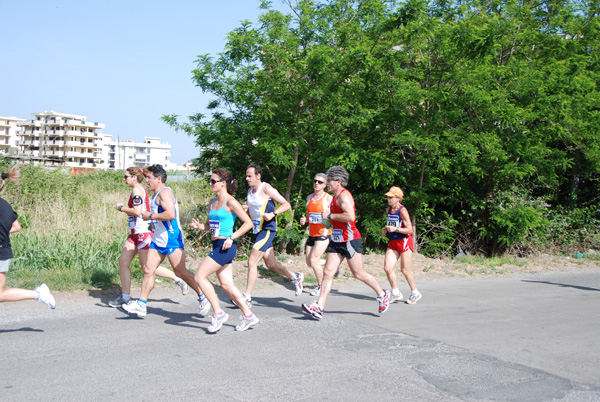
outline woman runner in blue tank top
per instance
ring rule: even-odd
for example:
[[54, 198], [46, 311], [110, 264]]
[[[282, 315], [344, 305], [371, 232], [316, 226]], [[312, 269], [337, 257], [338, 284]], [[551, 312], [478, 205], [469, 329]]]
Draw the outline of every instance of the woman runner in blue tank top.
[[[208, 279], [210, 275], [216, 272], [220, 283], [223, 289], [240, 308], [243, 314], [240, 325], [236, 326], [236, 330], [244, 331], [260, 321], [251, 311], [245, 302], [243, 295], [235, 285], [233, 279], [233, 268], [232, 263], [237, 251], [235, 239], [252, 229], [252, 221], [237, 200], [232, 196], [237, 189], [237, 181], [233, 179], [231, 174], [227, 169], [219, 168], [212, 171], [210, 182], [211, 191], [217, 195], [210, 201], [208, 218], [205, 223], [200, 223], [198, 219], [192, 219], [191, 227], [200, 230], [210, 231], [213, 249], [211, 253], [205, 258], [196, 272], [196, 280], [213, 308], [212, 323], [207, 329], [209, 333], [217, 333], [229, 317], [221, 308], [217, 295], [212, 284]], [[242, 220], [243, 224], [237, 231], [233, 230], [236, 216]]]

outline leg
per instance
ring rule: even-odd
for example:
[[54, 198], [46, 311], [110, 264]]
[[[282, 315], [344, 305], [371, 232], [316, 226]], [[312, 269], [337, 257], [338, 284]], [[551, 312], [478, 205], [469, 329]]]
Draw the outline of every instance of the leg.
[[274, 250], [271, 246], [264, 254], [263, 258], [267, 267], [268, 268], [277, 273], [288, 278], [288, 279], [292, 280], [294, 277], [293, 273], [286, 268], [281, 262], [276, 260]]
[[140, 299], [147, 301], [152, 290], [154, 286], [155, 278], [155, 273], [157, 268], [161, 264], [165, 257], [165, 256], [154, 249], [150, 249], [147, 253], [147, 257], [143, 259], [145, 259], [145, 263], [142, 262], [142, 258], [140, 260], [144, 274], [142, 282], [142, 287], [140, 297]]
[[176, 276], [184, 280], [191, 288], [195, 290], [198, 295], [202, 295], [202, 291], [197, 281], [196, 281], [193, 273], [186, 269], [185, 258], [185, 254], [183, 249], [179, 248], [172, 253], [168, 255], [168, 259], [173, 269]]
[[248, 270], [247, 285], [245, 294], [251, 297], [253, 289], [258, 278], [258, 263], [263, 256], [265, 252], [253, 248], [250, 255], [248, 259]]
[[386, 274], [392, 289], [396, 289], [398, 288], [397, 284], [397, 280], [395, 272], [394, 267], [400, 255], [398, 251], [388, 248], [385, 253], [384, 266], [384, 270]]
[[365, 283], [375, 291], [377, 296], [381, 296], [384, 292], [375, 278], [364, 270], [363, 263], [363, 257], [361, 253], [356, 252], [352, 258], [348, 259], [348, 265], [353, 274], [355, 278]]
[[316, 241], [313, 247], [307, 247], [307, 261], [308, 265], [312, 267], [316, 277], [318, 286], [322, 286], [323, 276], [323, 269], [320, 263], [323, 255], [329, 243], [329, 239], [324, 241]]
[[412, 250], [408, 250], [400, 254], [401, 271], [405, 278], [410, 288], [413, 292], [416, 288], [414, 277], [411, 270]]
[[221, 269], [221, 266], [210, 257], [206, 257], [198, 268], [195, 275], [195, 280], [199, 285], [212, 307], [215, 314], [219, 314], [223, 311], [220, 306], [218, 298], [213, 285], [208, 279], [209, 276]]
[[31, 290], [13, 288], [4, 290], [6, 279], [6, 272], [0, 272], [0, 302], [13, 302], [25, 300], [35, 300], [35, 292]]
[[[131, 291], [131, 272], [130, 267], [133, 260], [138, 251], [135, 245], [129, 241], [126, 240], [121, 253], [120, 257], [118, 261], [119, 265], [120, 277], [122, 288], [122, 293], [128, 295]], [[140, 262], [141, 264], [141, 257]]]
[[320, 306], [324, 309], [327, 298], [332, 288], [334, 276], [338, 268], [344, 260], [344, 258], [341, 254], [335, 253], [329, 253], [327, 257], [326, 263], [324, 268], [322, 285], [321, 289], [321, 293], [317, 301]]
[[223, 289], [236, 304], [241, 310], [243, 315], [248, 315], [252, 314], [251, 310], [246, 303], [244, 298], [242, 294], [239, 290], [235, 285], [233, 279], [233, 264], [226, 264], [217, 271], [217, 275]]
[[160, 266], [156, 269], [155, 275], [161, 277], [175, 281], [177, 277], [174, 272], [164, 267]]

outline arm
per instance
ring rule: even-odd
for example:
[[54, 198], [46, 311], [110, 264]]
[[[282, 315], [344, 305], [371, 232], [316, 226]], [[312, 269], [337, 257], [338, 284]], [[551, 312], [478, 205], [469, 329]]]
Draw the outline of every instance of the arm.
[[236, 215], [243, 223], [243, 225], [229, 237], [224, 241], [222, 248], [224, 250], [228, 249], [232, 246], [235, 239], [243, 235], [247, 232], [253, 227], [253, 223], [251, 219], [245, 211], [242, 205], [236, 200], [233, 197], [228, 203], [226, 207], [227, 211]]
[[175, 206], [174, 208], [175, 199], [174, 195], [171, 190], [165, 191], [161, 191], [155, 202], [163, 208], [163, 212], [153, 214], [147, 211], [142, 214], [143, 220], [149, 220], [151, 214], [153, 220], [165, 221], [169, 221], [176, 218]]
[[291, 205], [276, 189], [269, 184], [267, 184], [263, 190], [263, 194], [265, 195], [265, 198], [269, 198], [280, 205], [275, 209], [273, 213], [265, 213], [263, 216], [265, 220], [270, 220], [274, 219], [276, 215], [283, 213], [291, 209]]
[[352, 196], [349, 192], [345, 191], [338, 198], [338, 204], [343, 212], [341, 213], [330, 214], [330, 220], [334, 220], [340, 222], [353, 222], [356, 218], [354, 208], [354, 201]]
[[407, 209], [405, 207], [400, 210], [400, 216], [402, 220], [403, 224], [404, 227], [398, 229], [398, 232], [404, 234], [412, 234], [413, 230], [412, 223], [409, 216]]
[[[307, 222], [306, 215], [304, 214], [300, 217], [299, 221], [300, 225], [305, 225]], [[307, 204], [308, 206], [308, 201], [309, 203], [312, 196], [312, 192], [307, 198]]]
[[19, 220], [15, 220], [12, 224], [11, 228], [10, 229], [9, 233], [13, 233], [21, 231], [21, 227], [18, 221]]
[[144, 202], [143, 197], [143, 191], [139, 187], [135, 187], [132, 191], [133, 199], [133, 207], [131, 208], [121, 203], [116, 204], [116, 209], [119, 210], [129, 216], [140, 216], [142, 212], [142, 206]]

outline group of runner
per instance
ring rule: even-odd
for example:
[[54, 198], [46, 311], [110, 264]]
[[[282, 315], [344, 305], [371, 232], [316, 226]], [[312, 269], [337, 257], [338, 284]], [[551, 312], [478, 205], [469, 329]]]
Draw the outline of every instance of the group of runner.
[[[223, 310], [209, 276], [216, 273], [222, 288], [242, 312], [241, 323], [234, 329], [244, 331], [258, 323], [259, 319], [252, 311], [252, 293], [258, 277], [258, 263], [262, 258], [269, 269], [288, 278], [293, 283], [296, 297], [302, 293], [304, 276], [301, 272], [293, 273], [275, 258], [273, 244], [277, 229], [277, 216], [291, 208], [289, 202], [270, 184], [262, 181], [262, 170], [258, 164], [250, 164], [246, 171], [246, 180], [249, 186], [246, 202], [242, 205], [233, 197], [239, 185], [228, 170], [220, 168], [211, 171], [210, 186], [215, 197], [210, 200], [207, 220], [192, 219], [190, 226], [198, 230], [211, 231], [212, 251], [202, 262], [194, 274], [186, 268], [183, 231], [179, 218], [179, 207], [173, 190], [166, 185], [167, 173], [161, 165], [153, 165], [143, 169], [132, 167], [125, 170], [124, 183], [132, 189], [127, 204], [117, 203], [114, 208], [128, 216], [130, 234], [125, 241], [119, 261], [122, 295], [108, 302], [110, 306], [119, 307], [128, 313], [140, 317], [146, 317], [148, 300], [157, 275], [173, 280], [185, 295], [191, 287], [198, 295], [200, 316], [207, 316], [212, 306], [210, 333], [218, 332], [229, 317]], [[376, 294], [379, 313], [384, 313], [394, 301], [402, 299], [394, 269], [397, 259], [401, 260], [401, 270], [412, 291], [405, 303], [414, 304], [421, 298], [410, 269], [411, 257], [413, 250], [412, 225], [406, 208], [401, 204], [404, 195], [400, 187], [392, 187], [386, 195], [388, 199], [387, 223], [381, 234], [390, 238], [383, 267], [393, 290], [384, 290], [373, 276], [364, 270], [362, 255], [363, 251], [361, 235], [356, 226], [355, 204], [352, 195], [347, 189], [349, 174], [342, 166], [333, 166], [324, 173], [315, 174], [313, 181], [314, 192], [307, 197], [307, 214], [299, 218], [302, 225], [309, 224], [309, 235], [306, 245], [306, 262], [313, 270], [318, 283], [310, 294], [319, 298], [310, 304], [302, 304], [302, 310], [318, 321], [322, 318], [334, 278], [345, 259], [353, 275], [373, 289]], [[2, 213], [0, 217], [0, 302], [35, 299], [55, 308], [55, 301], [45, 283], [32, 291], [17, 289], [4, 290], [6, 274], [11, 259], [9, 234], [20, 230], [16, 214], [5, 200], [0, 198]], [[232, 263], [237, 253], [236, 239], [251, 230], [256, 237], [248, 261], [248, 272], [245, 292], [241, 292], [234, 283]], [[130, 265], [137, 253], [143, 272], [140, 299], [134, 300], [130, 296], [131, 278]], [[16, 181], [17, 169], [2, 174], [0, 193], [4, 187], [4, 179]], [[174, 272], [160, 266], [166, 257]], [[235, 219], [240, 218], [243, 224], [234, 232]], [[147, 190], [153, 193], [151, 200], [142, 183], [145, 178]], [[326, 250], [327, 256], [324, 267], [320, 264]]]

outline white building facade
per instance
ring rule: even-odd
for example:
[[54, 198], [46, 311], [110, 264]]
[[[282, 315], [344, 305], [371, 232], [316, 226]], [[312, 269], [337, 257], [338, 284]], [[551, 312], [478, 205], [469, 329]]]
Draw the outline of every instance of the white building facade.
[[167, 143], [161, 143], [159, 137], [145, 137], [143, 142], [134, 142], [129, 140], [121, 141], [118, 137], [115, 140], [112, 135], [103, 134], [102, 149], [102, 163], [99, 168], [123, 170], [129, 167], [133, 166], [142, 168], [154, 164], [160, 164], [167, 170], [176, 170], [178, 166], [170, 161], [171, 153], [171, 146]]
[[101, 161], [102, 142], [101, 131], [104, 127], [103, 123], [87, 121], [87, 117], [54, 112], [52, 109], [51, 112], [33, 113], [34, 119], [18, 122], [17, 139], [17, 155], [25, 159], [29, 159], [36, 163], [47, 165], [60, 165], [74, 168], [91, 169], [97, 168]]
[[97, 122], [89, 122], [85, 116], [58, 113], [52, 110], [41, 113], [32, 113], [33, 119], [24, 119], [13, 117], [0, 117], [0, 156], [5, 155], [14, 157], [40, 165], [69, 167], [74, 170], [111, 169], [123, 170], [132, 166], [142, 167], [154, 164], [162, 164], [166, 170], [190, 170], [190, 168], [179, 167], [170, 161], [171, 155], [171, 145], [164, 143], [157, 137], [145, 137], [143, 142], [115, 139], [110, 135], [102, 133], [105, 124]]

